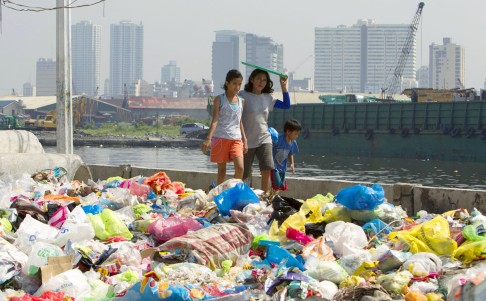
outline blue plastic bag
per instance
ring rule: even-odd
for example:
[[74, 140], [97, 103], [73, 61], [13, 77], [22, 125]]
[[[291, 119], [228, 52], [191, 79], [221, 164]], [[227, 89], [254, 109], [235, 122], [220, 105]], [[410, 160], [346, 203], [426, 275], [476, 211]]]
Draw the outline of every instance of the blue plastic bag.
[[230, 210], [241, 210], [247, 205], [251, 203], [259, 203], [259, 198], [247, 184], [243, 182], [239, 182], [233, 187], [224, 191], [220, 194], [214, 197], [214, 201], [216, 204], [219, 211], [222, 216], [230, 216]]
[[269, 134], [270, 133], [273, 145], [274, 144], [276, 144], [278, 142], [279, 134], [274, 128], [270, 127], [268, 129]]
[[392, 228], [388, 226], [382, 220], [378, 219], [374, 219], [362, 226], [362, 227], [365, 232], [368, 233], [368, 237], [371, 232], [373, 235], [377, 235], [378, 239], [379, 238], [383, 237], [381, 233], [385, 234], [389, 234], [392, 230]]
[[265, 261], [271, 264], [281, 265], [283, 262], [285, 267], [298, 267], [301, 271], [305, 271], [304, 264], [291, 254], [290, 252], [283, 248], [275, 245], [268, 245], [267, 249]]
[[342, 189], [338, 193], [335, 198], [337, 202], [349, 209], [356, 210], [374, 210], [376, 207], [384, 202], [384, 191], [382, 186], [378, 184], [373, 184], [371, 188], [363, 185], [357, 185]]

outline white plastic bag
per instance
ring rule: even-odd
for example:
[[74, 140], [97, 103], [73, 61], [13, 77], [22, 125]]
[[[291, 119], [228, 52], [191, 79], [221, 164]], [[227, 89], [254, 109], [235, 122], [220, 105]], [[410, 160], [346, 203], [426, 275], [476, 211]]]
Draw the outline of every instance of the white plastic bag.
[[83, 299], [91, 296], [91, 288], [88, 282], [86, 277], [80, 270], [76, 269], [72, 269], [57, 275], [50, 279], [39, 288], [35, 294], [37, 297], [48, 291], [58, 292], [61, 291], [65, 293], [65, 295], [75, 298], [77, 300], [83, 300]]
[[337, 257], [345, 256], [351, 254], [360, 253], [364, 247], [368, 245], [367, 237], [363, 229], [359, 226], [355, 224], [341, 221], [337, 221], [326, 225], [324, 237], [325, 236], [327, 240], [332, 242], [332, 248]]
[[348, 273], [335, 261], [325, 261], [319, 260], [315, 257], [311, 255], [307, 260], [304, 267], [306, 268], [305, 274], [319, 281], [327, 280], [332, 282], [338, 284], [347, 277], [348, 277]]
[[62, 249], [55, 245], [40, 241], [37, 241], [32, 247], [28, 260], [26, 265], [21, 268], [24, 274], [31, 275], [35, 275], [39, 271], [40, 267], [44, 266], [48, 264], [48, 258], [51, 257], [61, 256], [64, 255]]
[[80, 242], [80, 241], [93, 239], [95, 235], [95, 232], [92, 225], [84, 211], [81, 206], [77, 206], [69, 215], [67, 219], [55, 237], [53, 243], [58, 246], [63, 247], [69, 239], [73, 242]]
[[32, 245], [37, 241], [53, 242], [59, 230], [55, 228], [36, 220], [29, 215], [27, 215], [23, 221], [17, 231], [17, 238], [14, 244], [19, 249], [26, 254], [29, 255], [31, 251]]

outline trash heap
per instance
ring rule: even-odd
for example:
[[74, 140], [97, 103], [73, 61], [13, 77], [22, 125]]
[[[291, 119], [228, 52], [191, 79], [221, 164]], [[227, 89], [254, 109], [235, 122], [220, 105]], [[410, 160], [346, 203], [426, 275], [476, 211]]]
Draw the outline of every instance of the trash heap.
[[190, 189], [181, 182], [172, 181], [163, 170], [149, 177], [140, 176], [128, 179], [116, 177], [96, 182], [68, 181], [56, 169], [16, 179], [0, 178], [0, 300], [306, 300], [479, 300], [485, 294], [486, 254], [486, 217], [476, 209], [470, 213], [462, 209], [436, 214], [419, 211], [416, 216], [408, 216], [402, 208], [388, 203], [381, 185], [366, 186], [357, 185], [342, 189], [335, 196], [329, 193], [302, 200], [276, 195], [269, 201], [261, 197], [261, 192], [236, 179], [231, 179], [207, 191]]

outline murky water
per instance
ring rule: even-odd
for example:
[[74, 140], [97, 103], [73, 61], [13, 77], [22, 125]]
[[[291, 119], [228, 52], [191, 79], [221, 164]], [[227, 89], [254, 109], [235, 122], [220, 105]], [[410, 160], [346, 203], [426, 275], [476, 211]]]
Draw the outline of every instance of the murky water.
[[[388, 183], [402, 182], [420, 184], [428, 186], [439, 186], [486, 190], [486, 164], [455, 162], [433, 161], [406, 159], [379, 159], [296, 155], [296, 173], [293, 177], [308, 177], [320, 179], [331, 179]], [[203, 154], [197, 149], [175, 148], [152, 148], [92, 147], [76, 147], [74, 152], [82, 157], [84, 161], [90, 164], [118, 165], [123, 164], [161, 169], [173, 169], [216, 172], [216, 164], [209, 162], [209, 157]], [[46, 152], [56, 152], [55, 147], [45, 147]], [[232, 164], [228, 164], [228, 173], [233, 173]], [[292, 176], [290, 170], [288, 176]], [[254, 170], [259, 169], [255, 166]]]

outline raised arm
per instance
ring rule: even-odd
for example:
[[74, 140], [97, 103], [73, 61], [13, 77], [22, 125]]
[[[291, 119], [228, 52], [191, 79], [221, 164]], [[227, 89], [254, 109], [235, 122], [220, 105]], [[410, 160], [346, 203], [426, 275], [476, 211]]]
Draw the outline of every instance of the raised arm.
[[276, 101], [274, 105], [275, 108], [285, 109], [289, 109], [290, 107], [290, 97], [288, 91], [287, 85], [288, 77], [280, 77], [280, 83], [282, 91], [283, 97], [283, 101], [278, 99]]

